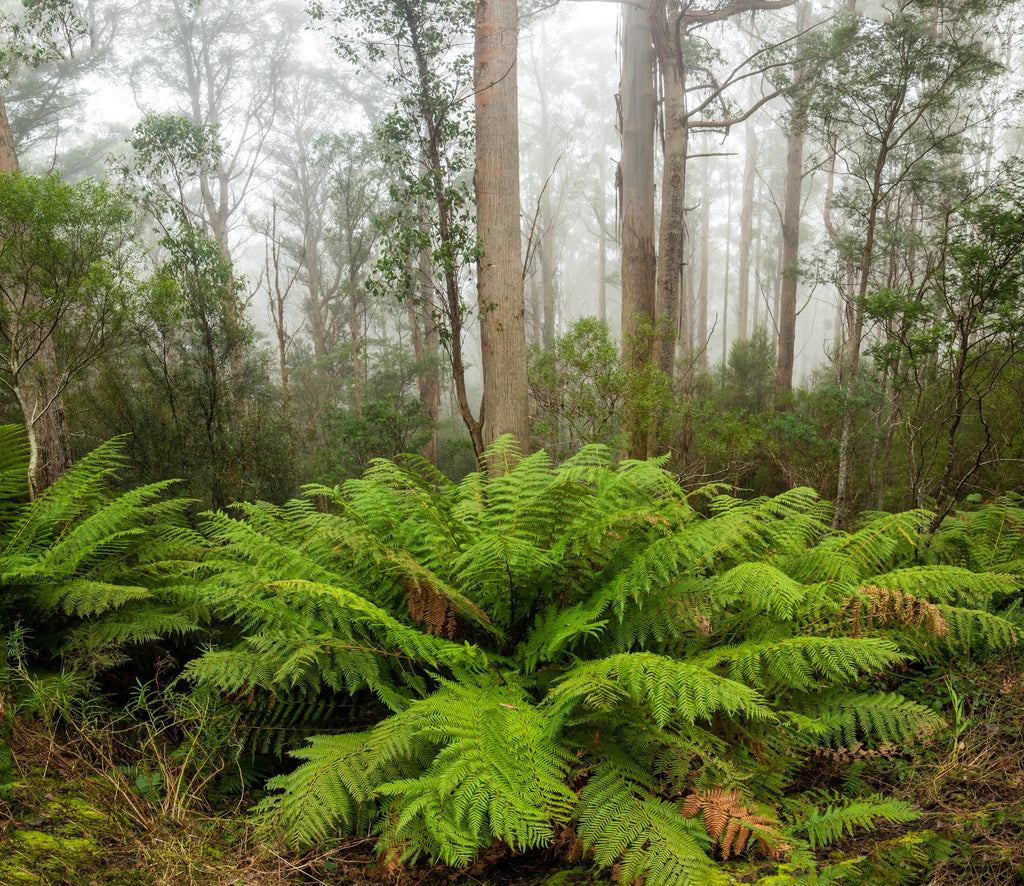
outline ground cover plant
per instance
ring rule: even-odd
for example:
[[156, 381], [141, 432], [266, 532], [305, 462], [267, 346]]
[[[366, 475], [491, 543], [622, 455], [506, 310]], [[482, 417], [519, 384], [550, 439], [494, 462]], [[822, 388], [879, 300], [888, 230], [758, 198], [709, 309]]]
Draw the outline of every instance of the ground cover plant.
[[[418, 460], [376, 461], [363, 477], [280, 506], [252, 502], [205, 515], [190, 529], [182, 503], [161, 499], [162, 488], [120, 494], [109, 489], [112, 449], [82, 463], [40, 501], [28, 502], [17, 485], [19, 456], [3, 467], [3, 590], [29, 633], [27, 656], [45, 664], [61, 657], [100, 680], [157, 653], [176, 655], [182, 669], [131, 697], [151, 754], [120, 771], [160, 816], [186, 818], [230, 769], [238, 791], [255, 786], [258, 762], [289, 751], [256, 814], [264, 833], [299, 850], [370, 838], [382, 872], [425, 861], [460, 868], [479, 860], [537, 851], [599, 867], [622, 883], [809, 882], [894, 882], [950, 843], [936, 834], [923, 793], [893, 787], [917, 748], [967, 726], [961, 709], [920, 692], [920, 673], [955, 672], [971, 657], [1003, 652], [1016, 644], [1022, 523], [1020, 503], [1007, 498], [955, 515], [930, 536], [927, 511], [866, 515], [851, 532], [831, 529], [831, 506], [807, 488], [749, 501], [721, 487], [684, 491], [657, 460], [616, 463], [602, 447], [589, 447], [558, 465], [543, 452], [521, 459], [507, 440], [498, 442], [480, 471], [455, 484]], [[897, 835], [879, 850], [832, 852], [878, 825]], [[221, 727], [188, 731], [199, 703]], [[5, 697], [17, 699], [19, 682], [8, 674]], [[59, 512], [64, 496], [80, 505]]]

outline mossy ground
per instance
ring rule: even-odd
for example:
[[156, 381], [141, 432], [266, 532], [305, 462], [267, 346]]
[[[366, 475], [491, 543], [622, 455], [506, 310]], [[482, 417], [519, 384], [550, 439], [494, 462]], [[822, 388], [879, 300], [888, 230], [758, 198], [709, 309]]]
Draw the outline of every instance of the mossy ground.
[[[15, 780], [0, 807], [0, 886], [349, 886], [485, 886], [589, 886], [611, 879], [562, 851], [515, 857], [499, 846], [465, 871], [452, 871], [438, 867], [399, 871], [380, 864], [367, 840], [326, 847], [314, 854], [299, 856], [280, 850], [255, 833], [242, 802], [219, 809], [200, 803], [183, 819], [169, 821], [156, 804], [125, 803], [125, 782], [78, 757], [73, 746], [63, 746], [23, 722], [15, 730]], [[953, 673], [925, 672], [899, 687], [947, 716], [950, 727], [923, 745], [885, 759], [837, 767], [810, 766], [808, 778], [832, 787], [859, 778], [867, 789], [883, 791], [913, 802], [923, 815], [915, 824], [855, 834], [819, 853], [819, 861], [858, 872], [843, 883], [921, 886], [1020, 886], [1024, 875], [1024, 657], [1001, 657]], [[775, 861], [751, 856], [729, 864], [735, 883], [772, 884], [818, 881]]]

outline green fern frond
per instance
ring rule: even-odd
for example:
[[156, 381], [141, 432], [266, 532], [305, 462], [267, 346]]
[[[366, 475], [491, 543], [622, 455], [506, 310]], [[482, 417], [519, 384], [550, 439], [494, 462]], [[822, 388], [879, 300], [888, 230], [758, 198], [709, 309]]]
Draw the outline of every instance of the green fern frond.
[[403, 811], [387, 834], [382, 849], [405, 841], [408, 826], [420, 820], [435, 836], [420, 850], [453, 865], [463, 865], [496, 838], [519, 850], [548, 845], [555, 835], [555, 826], [567, 823], [576, 799], [565, 783], [569, 758], [565, 751], [550, 738], [546, 718], [519, 692], [450, 685], [417, 704], [416, 734], [440, 749], [422, 775], [379, 785], [378, 794], [400, 799]]
[[624, 885], [640, 880], [651, 886], [709, 886], [728, 883], [726, 875], [713, 865], [707, 853], [711, 845], [703, 828], [681, 815], [677, 806], [658, 797], [649, 772], [623, 754], [601, 745], [598, 749], [599, 761], [581, 793], [577, 814], [577, 833], [584, 847], [593, 852], [595, 862], [604, 867], [619, 865], [617, 880]]
[[774, 693], [792, 690], [809, 691], [818, 685], [843, 686], [859, 679], [866, 673], [880, 671], [908, 658], [886, 639], [802, 636], [785, 639], [754, 642], [719, 648], [690, 659], [693, 664], [709, 669], [725, 666], [730, 679], [744, 683], [758, 690]]
[[779, 620], [792, 620], [801, 606], [808, 587], [797, 582], [778, 568], [767, 562], [752, 561], [735, 566], [723, 574], [715, 585], [714, 596], [719, 605], [726, 606], [737, 604], [748, 609], [767, 613]]
[[946, 722], [931, 710], [896, 693], [820, 692], [813, 695], [796, 696], [792, 701], [792, 708], [799, 713], [816, 718], [820, 722], [824, 742], [833, 747], [852, 747], [862, 744], [874, 745], [890, 743], [904, 744], [940, 729]]
[[908, 552], [916, 549], [922, 528], [926, 526], [931, 515], [927, 510], [914, 510], [893, 514], [886, 514], [875, 517], [853, 533], [835, 532], [825, 537], [813, 548], [792, 560], [787, 572], [801, 582], [835, 581], [856, 585], [866, 578], [895, 568], [906, 556]]
[[895, 825], [920, 819], [920, 814], [911, 804], [879, 795], [866, 798], [835, 802], [822, 807], [814, 806], [807, 810], [799, 809], [800, 819], [794, 830], [796, 834], [805, 838], [813, 850], [834, 843], [846, 834], [853, 836], [858, 829], [874, 829], [878, 818]]
[[905, 591], [934, 603], [969, 605], [973, 606], [982, 605], [993, 598], [1000, 599], [1017, 590], [1021, 582], [1020, 576], [988, 572], [977, 573], [962, 567], [938, 564], [900, 568], [868, 578], [864, 583], [883, 588]]
[[[128, 646], [185, 636], [198, 630], [206, 615], [195, 594], [200, 539], [186, 527], [187, 501], [166, 497], [172, 481], [157, 483], [122, 492], [113, 492], [112, 477], [122, 458], [123, 440], [112, 440], [89, 453], [32, 502], [24, 493], [26, 478], [21, 478], [21, 492], [5, 502], [6, 523], [0, 541], [0, 582], [7, 606], [16, 606], [21, 619], [43, 616], [53, 625], [53, 615], [60, 613], [57, 633], [65, 656], [90, 671], [117, 661]], [[12, 480], [4, 488], [11, 492], [18, 488]]]
[[22, 505], [27, 499], [27, 476], [29, 457], [29, 450], [27, 438], [23, 428], [19, 426], [0, 424], [0, 538], [6, 537], [8, 524], [19, 514]]
[[979, 609], [968, 608], [938, 604], [937, 608], [945, 620], [946, 630], [943, 640], [948, 649], [954, 652], [979, 651], [995, 651], [1008, 649], [1017, 645], [1021, 639], [1019, 628], [1014, 622], [995, 614]]
[[694, 721], [707, 719], [718, 713], [746, 716], [760, 720], [771, 719], [772, 713], [759, 693], [745, 684], [718, 675], [699, 665], [648, 653], [627, 653], [580, 664], [569, 670], [547, 696], [555, 717], [560, 720], [579, 704], [598, 712], [609, 712], [628, 701], [647, 710], [658, 725], [663, 726], [674, 720]]
[[1024, 500], [1019, 494], [1005, 494], [994, 501], [986, 503], [974, 510], [963, 510], [947, 517], [936, 532], [931, 551], [940, 561], [962, 566], [975, 571], [1012, 572], [1024, 572]]
[[544, 719], [521, 693], [445, 683], [442, 689], [367, 733], [355, 736], [317, 738], [295, 755], [307, 760], [292, 773], [274, 780], [270, 786], [285, 791], [273, 804], [294, 843], [308, 843], [342, 824], [351, 828], [362, 810], [383, 796], [396, 812], [383, 817], [378, 852], [401, 844], [412, 858], [423, 853], [460, 866], [497, 838], [520, 850], [550, 843], [557, 825], [567, 823], [576, 799], [565, 783], [569, 757], [562, 748], [549, 739]]

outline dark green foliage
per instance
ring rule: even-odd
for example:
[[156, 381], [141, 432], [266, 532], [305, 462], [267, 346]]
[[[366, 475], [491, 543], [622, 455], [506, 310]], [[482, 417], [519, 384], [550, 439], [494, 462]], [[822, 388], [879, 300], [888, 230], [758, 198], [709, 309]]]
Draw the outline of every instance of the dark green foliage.
[[0, 552], [0, 611], [6, 634], [15, 624], [30, 632], [34, 651], [62, 655], [82, 669], [96, 672], [120, 663], [145, 644], [151, 657], [160, 640], [194, 635], [206, 616], [196, 583], [198, 540], [184, 524], [183, 513], [189, 502], [167, 498], [168, 481], [121, 492], [113, 491], [114, 471], [123, 460], [123, 441], [112, 441], [90, 453], [36, 499], [29, 502], [25, 485], [26, 446], [20, 429], [2, 425], [0, 433]]
[[530, 360], [531, 435], [535, 443], [542, 445], [556, 457], [564, 457], [586, 443], [602, 443], [617, 450], [621, 448], [620, 412], [627, 389], [627, 372], [622, 368], [618, 346], [611, 337], [607, 325], [595, 318], [584, 318], [574, 322], [569, 331], [557, 337], [548, 350], [533, 349]]

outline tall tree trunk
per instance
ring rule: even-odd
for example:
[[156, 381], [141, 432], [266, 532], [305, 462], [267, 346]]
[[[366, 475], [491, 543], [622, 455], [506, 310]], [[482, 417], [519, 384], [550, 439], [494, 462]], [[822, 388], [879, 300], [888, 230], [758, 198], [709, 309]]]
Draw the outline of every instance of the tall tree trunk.
[[697, 367], [699, 371], [706, 371], [708, 363], [708, 333], [707, 329], [708, 319], [709, 283], [711, 197], [710, 192], [710, 165], [708, 157], [705, 161], [700, 191], [701, 219], [697, 292], [695, 345], [698, 350]]
[[[554, 343], [557, 308], [557, 255], [555, 247], [555, 221], [552, 206], [551, 190], [554, 178], [554, 164], [552, 160], [549, 103], [546, 79], [538, 65], [535, 70], [540, 112], [540, 169], [545, 178], [539, 198], [539, 241], [537, 245], [537, 254], [541, 268], [542, 332], [541, 343], [544, 348], [549, 348]], [[544, 36], [542, 27], [542, 41]]]
[[[422, 44], [417, 17], [409, 12], [406, 19], [413, 51], [416, 61], [419, 84], [419, 109], [427, 131], [424, 160], [430, 171], [431, 196], [437, 211], [438, 236], [442, 245], [446, 246], [452, 243], [452, 207], [446, 194], [444, 167], [441, 154], [442, 134], [439, 130], [430, 88], [431, 76], [427, 56]], [[469, 433], [475, 455], [479, 458], [484, 449], [484, 410], [487, 394], [486, 386], [478, 417], [474, 415], [468, 396], [465, 366], [462, 353], [464, 313], [457, 270], [452, 260], [444, 260], [442, 270], [444, 285], [443, 303], [440, 307], [448, 323], [448, 346], [457, 408]], [[520, 263], [517, 272], [522, 294], [522, 272]], [[518, 187], [517, 183], [516, 226], [518, 232]], [[516, 144], [516, 177], [518, 180], [518, 153]], [[481, 101], [480, 85], [477, 89], [477, 103]], [[525, 317], [523, 317], [523, 334], [525, 339]], [[482, 234], [478, 218], [478, 233]]]
[[[656, 108], [654, 86], [654, 53], [649, 21], [643, 10], [626, 4], [623, 8], [621, 29], [623, 46], [620, 92], [621, 126], [621, 157], [618, 179], [621, 227], [621, 319], [623, 364], [631, 373], [638, 374], [646, 370], [651, 358], [651, 334], [655, 312], [656, 260], [655, 242], [654, 137]], [[626, 425], [630, 458], [646, 457], [650, 419], [639, 404], [626, 404]]]
[[17, 171], [19, 167], [15, 144], [2, 94], [0, 94], [0, 173]]
[[852, 472], [853, 446], [852, 442], [853, 410], [851, 403], [859, 366], [864, 327], [864, 303], [870, 280], [878, 215], [881, 205], [883, 174], [888, 153], [884, 142], [877, 156], [872, 178], [868, 211], [865, 228], [865, 237], [858, 268], [856, 297], [846, 299], [845, 318], [847, 333], [846, 346], [841, 357], [839, 383], [845, 395], [843, 419], [839, 447], [837, 489], [833, 524], [839, 527], [845, 517], [848, 506], [850, 476]]
[[[732, 226], [728, 222], [726, 228], [725, 253], [725, 261], [723, 275], [722, 343], [722, 366], [727, 365], [729, 352], [728, 332], [730, 281], [730, 270], [732, 250]], [[733, 189], [730, 177], [727, 184], [727, 204], [726, 219], [731, 219], [731, 214], [733, 202]]]
[[752, 118], [745, 122], [745, 162], [740, 217], [739, 265], [738, 269], [739, 279], [738, 302], [739, 314], [737, 336], [739, 340], [746, 340], [750, 333], [750, 298], [751, 250], [753, 235], [753, 211], [755, 188], [757, 149], [757, 136]]
[[487, 444], [504, 434], [512, 434], [524, 453], [529, 450], [529, 411], [520, 217], [517, 66], [518, 10], [517, 0], [477, 0], [475, 7], [475, 54], [474, 77], [476, 124], [475, 187], [477, 207], [477, 229], [483, 251], [478, 261], [478, 279], [484, 396], [482, 410]]
[[658, 368], [669, 378], [674, 377], [677, 342], [683, 331], [677, 325], [681, 301], [682, 276], [684, 264], [686, 227], [684, 217], [688, 131], [685, 108], [685, 81], [675, 62], [667, 65], [659, 50], [659, 64], [662, 76], [664, 113], [664, 163], [662, 180], [660, 224], [658, 250], [656, 315], [657, 319], [656, 356]]
[[[29, 463], [27, 477], [29, 496], [34, 498], [63, 475], [72, 463], [70, 435], [61, 392], [63, 385], [51, 329], [44, 322], [29, 323], [23, 333], [23, 346], [20, 353], [11, 353], [11, 384], [20, 407], [29, 443]], [[13, 136], [3, 99], [0, 94], [0, 175], [18, 173], [19, 165]], [[27, 297], [38, 305], [42, 305], [43, 295], [37, 292], [30, 292]]]
[[782, 404], [792, 391], [795, 356], [796, 314], [797, 291], [799, 280], [799, 244], [801, 205], [803, 154], [805, 139], [802, 124], [793, 123], [787, 136], [787, 167], [782, 222], [782, 257], [780, 303], [778, 319], [778, 353], [775, 386], [775, 398]]
[[434, 316], [434, 301], [433, 268], [429, 249], [422, 249], [419, 260], [419, 293], [410, 306], [410, 313], [414, 315], [414, 342], [416, 350], [418, 392], [421, 405], [431, 422], [431, 433], [423, 451], [423, 456], [433, 464], [437, 465], [437, 424], [440, 412], [439, 343], [439, 332]]
[[554, 224], [551, 201], [550, 189], [546, 186], [540, 198], [540, 241], [538, 245], [538, 255], [541, 267], [541, 296], [543, 317], [541, 343], [545, 349], [554, 343], [557, 299], [556, 280], [556, 253], [554, 239]]
[[601, 321], [606, 323], [608, 318], [607, 311], [607, 266], [608, 254], [607, 207], [607, 171], [603, 157], [599, 154], [596, 161], [599, 172], [598, 177], [598, 188], [596, 209], [598, 225], [598, 316]]
[[[778, 318], [778, 344], [775, 389], [775, 400], [785, 408], [785, 402], [792, 391], [795, 357], [796, 307], [799, 278], [799, 254], [804, 147], [805, 143], [805, 118], [794, 103], [791, 107], [791, 117], [787, 132], [786, 178], [781, 225], [782, 229], [781, 279], [780, 284]], [[808, 25], [811, 5], [805, 0], [801, 0], [796, 9], [796, 33], [801, 35]], [[800, 84], [806, 76], [806, 65], [798, 64], [794, 80]]]

